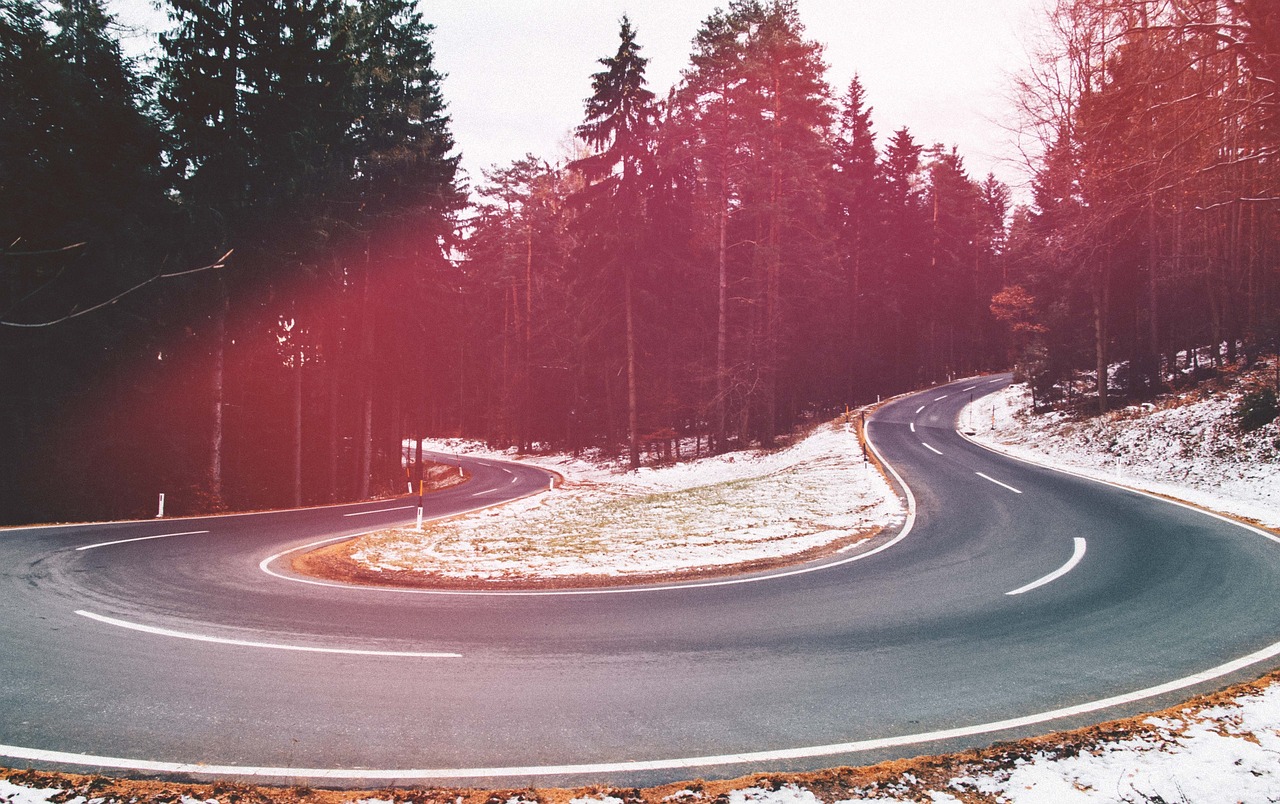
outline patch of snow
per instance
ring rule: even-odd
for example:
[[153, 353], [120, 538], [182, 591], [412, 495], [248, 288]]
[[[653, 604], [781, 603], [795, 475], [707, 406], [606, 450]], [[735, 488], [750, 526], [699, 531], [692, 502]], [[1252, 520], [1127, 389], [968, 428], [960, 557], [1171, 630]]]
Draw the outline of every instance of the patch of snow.
[[775, 790], [771, 790], [755, 787], [731, 791], [727, 796], [728, 804], [822, 804], [821, 800], [811, 791], [792, 784], [786, 784]]
[[[857, 540], [903, 518], [903, 506], [879, 472], [864, 460], [857, 435], [844, 423], [823, 424], [790, 448], [769, 452], [741, 452], [630, 472], [565, 456], [534, 458], [528, 462], [560, 472], [567, 480], [556, 491], [430, 525], [423, 533], [406, 527], [361, 538], [350, 557], [375, 571], [410, 570], [448, 578], [490, 580], [585, 576], [612, 577], [645, 576], [784, 558], [844, 541]], [[501, 457], [474, 442], [426, 441], [424, 448], [438, 453]]]

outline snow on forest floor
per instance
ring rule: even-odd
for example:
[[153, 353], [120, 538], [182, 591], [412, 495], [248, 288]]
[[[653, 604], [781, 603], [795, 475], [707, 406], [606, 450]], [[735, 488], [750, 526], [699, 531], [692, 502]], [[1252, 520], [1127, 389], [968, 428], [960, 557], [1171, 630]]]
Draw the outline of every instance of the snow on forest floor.
[[[423, 534], [411, 527], [371, 534], [351, 545], [348, 555], [354, 561], [375, 572], [412, 572], [440, 578], [480, 581], [545, 580], [588, 577], [623, 578], [652, 577], [731, 566], [775, 562], [857, 543], [903, 518], [904, 508], [879, 472], [863, 459], [858, 435], [847, 423], [823, 423], [794, 445], [774, 451], [741, 452], [630, 472], [565, 456], [527, 459], [532, 463], [560, 472], [567, 480], [554, 491], [471, 514], [428, 524]], [[426, 441], [428, 451], [484, 457], [507, 457], [470, 442]]]

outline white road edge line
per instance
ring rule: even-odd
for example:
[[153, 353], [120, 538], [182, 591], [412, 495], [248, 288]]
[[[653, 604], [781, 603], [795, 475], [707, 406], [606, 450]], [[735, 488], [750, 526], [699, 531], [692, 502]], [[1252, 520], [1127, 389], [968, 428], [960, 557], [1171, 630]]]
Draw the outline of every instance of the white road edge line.
[[1046, 576], [1024, 586], [1006, 593], [1009, 596], [1016, 596], [1046, 585], [1070, 572], [1083, 558], [1087, 550], [1086, 539], [1075, 536], [1073, 553], [1070, 559], [1063, 566]]
[[417, 507], [415, 506], [400, 506], [398, 507], [388, 508], [369, 511], [364, 511], [348, 513], [341, 516], [345, 517], [354, 517], [405, 510]]
[[1007, 484], [993, 478], [981, 472], [975, 472], [975, 474], [991, 482], [1017, 494], [1022, 494], [1022, 491]]
[[931, 445], [926, 442], [921, 442], [922, 445], [936, 454], [941, 456], [943, 453]]
[[440, 652], [420, 652], [386, 651], [337, 648], [328, 648], [269, 643], [240, 640], [188, 633], [134, 623], [105, 616], [82, 610], [75, 610], [77, 615], [102, 623], [149, 634], [226, 645], [303, 652], [334, 654], [410, 658], [462, 658], [461, 654]]
[[122, 544], [157, 539], [191, 535], [208, 534], [209, 530], [199, 530], [176, 533], [163, 534], [143, 537], [139, 537], [99, 543], [87, 545], [75, 548], [76, 551], [81, 551]]
[[0, 756], [21, 760], [142, 771], [213, 776], [276, 777], [320, 779], [445, 779], [577, 775], [680, 769], [801, 759], [849, 754], [970, 737], [1033, 726], [1146, 700], [1213, 681], [1280, 655], [1280, 641], [1255, 652], [1196, 674], [1129, 693], [1039, 713], [980, 724], [926, 732], [799, 748], [697, 757], [548, 766], [426, 769], [361, 769], [261, 767], [139, 760], [0, 745]]

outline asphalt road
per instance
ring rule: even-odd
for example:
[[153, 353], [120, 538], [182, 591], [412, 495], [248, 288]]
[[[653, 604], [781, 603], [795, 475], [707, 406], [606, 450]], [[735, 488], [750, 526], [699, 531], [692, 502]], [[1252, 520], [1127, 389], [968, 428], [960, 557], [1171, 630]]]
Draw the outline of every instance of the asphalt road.
[[[1263, 534], [1185, 507], [1001, 457], [966, 441], [954, 428], [962, 405], [1008, 381], [988, 378], [955, 383], [885, 405], [868, 423], [873, 443], [910, 489], [916, 513], [908, 528], [881, 537], [872, 555], [721, 582], [545, 594], [446, 594], [310, 583], [287, 574], [282, 552], [413, 519], [416, 498], [253, 515], [0, 531], [0, 763], [24, 766], [345, 786], [450, 783], [508, 786], [599, 783], [640, 784], [777, 769], [803, 770], [976, 745], [1151, 709], [1280, 665], [1280, 546]], [[428, 497], [429, 515], [442, 515], [545, 489], [549, 478], [541, 469], [468, 460], [472, 482]]]

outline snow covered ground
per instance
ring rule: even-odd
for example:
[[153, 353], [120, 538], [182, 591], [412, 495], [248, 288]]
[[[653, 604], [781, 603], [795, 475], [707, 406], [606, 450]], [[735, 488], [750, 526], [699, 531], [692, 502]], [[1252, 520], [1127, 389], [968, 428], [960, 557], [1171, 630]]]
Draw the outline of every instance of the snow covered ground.
[[[738, 453], [630, 472], [564, 456], [530, 460], [562, 474], [567, 482], [550, 493], [426, 526], [425, 534], [408, 528], [364, 536], [350, 549], [350, 558], [375, 571], [413, 571], [446, 578], [476, 580], [541, 580], [588, 576], [616, 578], [655, 576], [734, 565], [783, 560], [813, 551], [856, 543], [904, 517], [903, 507], [875, 467], [864, 462], [858, 436], [848, 424], [828, 422], [789, 448], [771, 452]], [[426, 442], [429, 451], [503, 458], [474, 443], [451, 441]]]

